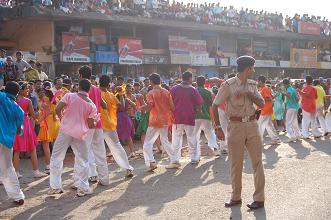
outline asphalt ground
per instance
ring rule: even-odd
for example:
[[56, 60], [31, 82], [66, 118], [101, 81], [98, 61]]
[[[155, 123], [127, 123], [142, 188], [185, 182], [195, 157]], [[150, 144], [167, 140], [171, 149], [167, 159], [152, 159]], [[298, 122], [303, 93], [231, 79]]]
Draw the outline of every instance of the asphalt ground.
[[[124, 178], [126, 172], [121, 170], [111, 161], [109, 165], [111, 186], [101, 186], [93, 183], [94, 194], [83, 197], [77, 197], [75, 191], [69, 188], [72, 182], [73, 154], [68, 154], [65, 160], [63, 178], [64, 194], [53, 196], [46, 195], [49, 188], [49, 177], [33, 180], [30, 161], [26, 159], [21, 161], [21, 173], [24, 177], [19, 181], [26, 196], [25, 204], [19, 207], [15, 206], [10, 199], [8, 199], [2, 186], [0, 186], [0, 219], [38, 219], [42, 220], [61, 219], [159, 219], [271, 219], [279, 220], [296, 219], [331, 219], [331, 144], [330, 137], [313, 140], [303, 140], [299, 142], [286, 143], [287, 137], [281, 136], [283, 143], [275, 146], [268, 145], [264, 146], [263, 157], [266, 180], [266, 195], [265, 208], [254, 211], [249, 211], [245, 204], [252, 201], [253, 185], [252, 168], [246, 153], [243, 174], [242, 205], [232, 208], [225, 208], [223, 203], [230, 198], [231, 186], [229, 171], [229, 162], [226, 156], [215, 159], [205, 145], [201, 162], [197, 165], [190, 164], [187, 154], [187, 148], [183, 149], [182, 167], [178, 170], [167, 171], [165, 167], [168, 163], [168, 159], [157, 154], [158, 168], [154, 173], [147, 173], [143, 159], [131, 160], [135, 176], [131, 179]], [[39, 158], [41, 166], [44, 162]]]

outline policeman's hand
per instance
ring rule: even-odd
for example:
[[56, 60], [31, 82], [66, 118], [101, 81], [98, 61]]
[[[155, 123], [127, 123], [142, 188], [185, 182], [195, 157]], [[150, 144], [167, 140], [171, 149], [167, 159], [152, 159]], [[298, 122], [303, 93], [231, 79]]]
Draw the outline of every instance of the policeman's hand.
[[218, 127], [220, 128], [216, 128], [216, 135], [219, 140], [224, 141], [225, 140], [225, 136], [223, 131], [222, 128]]

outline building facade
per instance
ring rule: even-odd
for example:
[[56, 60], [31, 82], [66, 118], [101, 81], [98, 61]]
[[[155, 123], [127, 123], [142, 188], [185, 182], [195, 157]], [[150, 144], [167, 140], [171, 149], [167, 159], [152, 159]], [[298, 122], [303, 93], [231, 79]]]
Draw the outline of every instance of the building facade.
[[35, 59], [43, 63], [44, 67], [51, 77], [64, 74], [75, 75], [79, 66], [84, 64], [92, 66], [94, 74], [124, 75], [135, 78], [148, 75], [153, 72], [158, 72], [166, 78], [175, 77], [185, 70], [190, 68], [195, 74], [213, 76], [223, 76], [236, 70], [236, 58], [241, 55], [252, 55], [257, 59], [256, 68], [257, 74], [263, 74], [267, 76], [281, 78], [285, 77], [300, 78], [307, 74], [331, 78], [331, 61], [330, 57], [331, 41], [330, 36], [322, 36], [310, 26], [309, 21], [303, 24], [308, 32], [296, 33], [281, 31], [257, 30], [253, 29], [224, 26], [218, 26], [170, 20], [152, 19], [129, 16], [114, 16], [91, 12], [66, 14], [60, 11], [30, 7], [23, 7], [18, 14], [17, 9], [1, 9], [0, 48], [6, 48], [9, 54], [19, 50], [23, 51], [26, 60]]

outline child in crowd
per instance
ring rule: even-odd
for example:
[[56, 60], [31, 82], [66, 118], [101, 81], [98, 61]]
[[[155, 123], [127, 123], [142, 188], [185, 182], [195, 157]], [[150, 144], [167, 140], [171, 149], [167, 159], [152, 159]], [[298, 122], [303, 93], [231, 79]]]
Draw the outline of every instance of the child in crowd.
[[32, 102], [27, 98], [29, 91], [29, 83], [22, 83], [20, 86], [20, 90], [16, 101], [19, 106], [23, 109], [24, 113], [23, 128], [23, 135], [16, 135], [13, 147], [14, 153], [13, 162], [18, 178], [20, 178], [23, 176], [19, 173], [19, 169], [20, 153], [23, 152], [30, 152], [34, 178], [38, 178], [46, 176], [46, 174], [39, 171], [38, 166], [38, 162], [36, 150], [36, 147], [38, 143], [30, 117], [32, 117], [35, 121], [36, 117], [32, 104]]
[[50, 142], [53, 143], [57, 137], [59, 130], [60, 123], [55, 111], [57, 100], [53, 93], [50, 89], [46, 89], [45, 92], [46, 102], [48, 106], [49, 104], [49, 109], [50, 111], [46, 119], [48, 131], [49, 138], [48, 136]]
[[40, 89], [37, 90], [37, 92], [39, 101], [38, 105], [39, 113], [39, 117], [38, 121], [40, 126], [40, 129], [37, 138], [37, 140], [41, 142], [43, 148], [45, 164], [46, 164], [45, 173], [49, 174], [50, 152], [49, 144], [50, 140], [49, 133], [48, 129], [47, 118], [50, 113], [50, 105], [48, 101], [46, 100], [48, 99], [45, 95], [45, 89]]
[[[134, 134], [134, 127], [133, 122], [129, 115], [129, 110], [130, 110], [132, 114], [132, 109], [136, 108], [135, 100], [130, 100], [132, 99], [128, 98], [128, 93], [130, 96], [132, 87], [129, 83], [126, 86], [126, 95], [124, 96], [125, 100], [125, 104], [124, 106], [120, 106], [117, 111], [117, 119], [118, 121], [117, 126], [117, 130], [119, 138], [122, 141], [127, 141], [130, 153], [129, 158], [133, 158], [136, 157], [134, 146], [132, 138]], [[117, 98], [120, 99], [120, 97], [118, 94]], [[133, 115], [134, 117], [134, 112]]]
[[16, 134], [22, 134], [22, 125], [24, 118], [24, 113], [23, 111], [16, 102], [16, 97], [20, 89], [18, 83], [9, 81], [6, 85], [5, 92], [0, 92], [0, 178], [9, 197], [12, 198], [17, 205], [24, 205], [24, 195], [20, 187], [19, 183], [12, 161], [14, 139]]

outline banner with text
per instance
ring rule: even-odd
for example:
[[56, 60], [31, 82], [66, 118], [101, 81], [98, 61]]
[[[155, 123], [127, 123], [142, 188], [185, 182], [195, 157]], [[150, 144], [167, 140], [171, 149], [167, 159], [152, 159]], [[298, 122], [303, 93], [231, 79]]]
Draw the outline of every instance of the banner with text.
[[293, 68], [316, 68], [317, 66], [317, 50], [315, 49], [303, 49], [291, 48], [290, 53], [290, 66]]
[[316, 23], [300, 21], [298, 25], [298, 33], [304, 34], [315, 35], [320, 35], [321, 31], [320, 26], [320, 24], [316, 24]]
[[185, 64], [195, 66], [204, 66], [215, 65], [215, 60], [211, 61], [211, 60], [207, 51], [207, 44], [205, 40], [192, 40], [186, 37], [180, 36], [170, 36], [168, 37], [169, 41], [169, 47], [171, 62], [173, 64]]
[[132, 65], [142, 64], [143, 55], [142, 48], [143, 50], [142, 41], [139, 39], [124, 37], [120, 37], [118, 40], [119, 59], [119, 63], [121, 64], [125, 64]]
[[169, 61], [168, 56], [162, 55], [146, 55], [146, 53], [143, 57], [143, 64], [168, 64]]
[[62, 61], [67, 62], [90, 62], [90, 56], [89, 37], [87, 36], [81, 36], [71, 33], [62, 33]]

